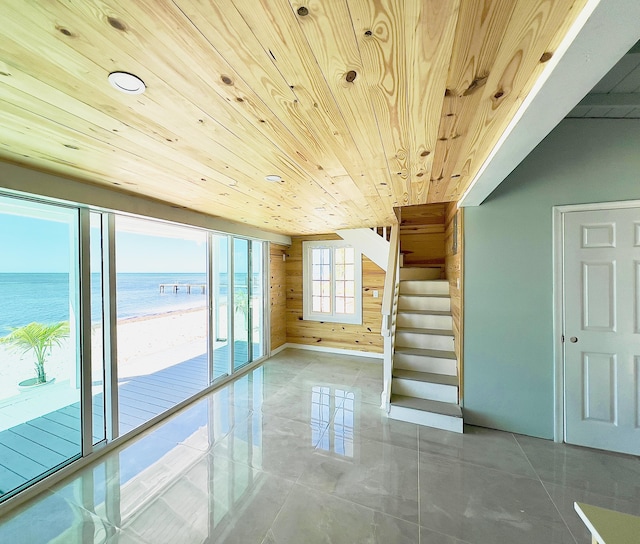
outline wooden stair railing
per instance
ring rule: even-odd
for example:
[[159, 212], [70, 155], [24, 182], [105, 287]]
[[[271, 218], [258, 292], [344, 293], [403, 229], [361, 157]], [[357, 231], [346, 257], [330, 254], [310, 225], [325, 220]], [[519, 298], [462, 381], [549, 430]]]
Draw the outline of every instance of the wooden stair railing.
[[381, 334], [384, 340], [383, 377], [383, 391], [381, 397], [381, 408], [388, 412], [390, 408], [391, 387], [393, 368], [393, 358], [395, 339], [396, 319], [399, 285], [399, 224], [393, 224], [390, 229], [390, 246], [382, 302], [382, 321]]

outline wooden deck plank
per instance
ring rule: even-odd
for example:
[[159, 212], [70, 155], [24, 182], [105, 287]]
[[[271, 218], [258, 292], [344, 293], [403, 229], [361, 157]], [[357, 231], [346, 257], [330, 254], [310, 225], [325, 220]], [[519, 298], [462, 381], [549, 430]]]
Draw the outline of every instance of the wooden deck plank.
[[[0, 432], [0, 496], [62, 463], [80, 454], [80, 424], [81, 411], [79, 401]], [[120, 434], [125, 434], [209, 386], [206, 357], [199, 356], [151, 374], [121, 379], [119, 386], [120, 405], [119, 410]], [[92, 399], [93, 419], [93, 442], [105, 439], [103, 393], [97, 393]], [[218, 377], [228, 372], [229, 345], [214, 350], [214, 376]], [[235, 346], [236, 360], [245, 361], [247, 353], [247, 342], [237, 342]]]
[[28, 422], [14, 427], [0, 434], [0, 440], [4, 443], [5, 432], [11, 431], [25, 438], [34, 442], [50, 448], [54, 450], [66, 458], [76, 455], [80, 452], [79, 444], [71, 442], [52, 432], [35, 427]]
[[201, 388], [203, 387], [191, 386], [185, 383], [177, 383], [169, 378], [166, 378], [162, 376], [150, 376], [143, 379], [137, 378], [135, 380], [131, 380], [131, 382], [146, 383], [152, 383], [156, 384], [158, 388], [172, 388], [175, 390], [182, 390], [191, 395], [203, 389]]
[[0, 466], [0, 496], [16, 488], [26, 482], [28, 480], [23, 477], [17, 474], [11, 470], [1, 465]]
[[152, 392], [143, 390], [139, 390], [126, 392], [121, 395], [121, 403], [126, 405], [133, 406], [140, 402], [147, 404], [155, 409], [158, 408], [165, 410], [169, 409], [188, 397], [176, 395], [169, 399], [163, 399], [158, 396], [151, 394]]
[[16, 455], [24, 455], [24, 452], [27, 452], [28, 458], [37, 463], [50, 468], [64, 462], [68, 457], [40, 443], [22, 436], [10, 430], [2, 434], [2, 443], [3, 445], [16, 451]]
[[28, 480], [38, 476], [49, 468], [42, 464], [32, 460], [31, 458], [4, 445], [4, 443], [0, 443], [0, 465], [7, 467], [11, 467], [11, 470], [20, 476]]
[[143, 382], [148, 380], [155, 381], [161, 380], [173, 386], [179, 386], [191, 390], [200, 390], [206, 386], [206, 380], [203, 380], [203, 384], [198, 384], [193, 380], [176, 375], [157, 373], [159, 374], [140, 377], [135, 377], [132, 381], [134, 380]]
[[162, 400], [174, 402], [178, 398], [183, 401], [183, 398], [181, 395], [176, 395], [173, 390], [169, 390], [165, 388], [160, 389], [152, 384], [136, 383], [135, 392], [141, 394], [152, 395]]
[[55, 421], [42, 417], [39, 417], [26, 423], [37, 428], [55, 435], [62, 438], [71, 443], [80, 445], [80, 429], [72, 429]]
[[80, 419], [79, 415], [75, 417], [56, 410], [42, 416], [43, 418], [48, 419], [66, 427], [79, 433], [81, 426]]
[[154, 375], [142, 376], [138, 376], [129, 378], [125, 381], [123, 380], [119, 385], [120, 388], [127, 387], [128, 384], [137, 384], [134, 386], [149, 384], [156, 389], [159, 383], [164, 386], [164, 384], [171, 384], [175, 390], [176, 389], [190, 391], [197, 387], [191, 382], [183, 382], [171, 379], [170, 377], [163, 376], [159, 374], [152, 374]]
[[146, 422], [158, 413], [152, 409], [147, 409], [129, 405], [121, 404], [119, 410], [120, 420], [124, 416], [129, 416], [137, 419], [142, 422]]
[[169, 401], [164, 401], [157, 397], [142, 393], [133, 391], [123, 391], [120, 396], [121, 404], [125, 405], [128, 407], [136, 407], [140, 405], [147, 407], [146, 409], [156, 411], [156, 409], [166, 410], [174, 406], [177, 403]]
[[119, 432], [121, 436], [125, 434], [146, 422], [150, 418], [143, 419], [136, 417], [132, 415], [120, 412], [119, 417]]

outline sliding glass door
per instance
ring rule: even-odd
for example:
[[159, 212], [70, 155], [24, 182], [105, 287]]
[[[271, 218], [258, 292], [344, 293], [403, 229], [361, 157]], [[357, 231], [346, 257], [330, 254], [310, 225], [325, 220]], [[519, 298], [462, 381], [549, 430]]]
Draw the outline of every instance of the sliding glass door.
[[120, 435], [125, 433], [199, 392], [209, 385], [207, 347], [208, 343], [207, 328], [207, 234], [203, 231], [144, 219], [116, 216], [115, 243], [116, 256], [117, 332], [119, 423]]
[[233, 294], [233, 320], [234, 350], [233, 355], [234, 371], [248, 363], [251, 356], [249, 341], [250, 319], [249, 304], [250, 300], [249, 287], [249, 241], [245, 239], [233, 238], [233, 279], [234, 283]]
[[265, 355], [265, 345], [264, 341], [265, 335], [265, 260], [264, 242], [251, 241], [251, 303], [250, 307], [251, 311], [251, 336], [252, 360], [257, 360]]
[[230, 289], [232, 285], [229, 272], [230, 266], [230, 253], [229, 236], [220, 234], [211, 234], [211, 283], [212, 287], [211, 312], [212, 362], [212, 377], [213, 381], [230, 374], [231, 349], [230, 340], [231, 293]]
[[75, 459], [93, 454], [93, 447], [124, 435], [199, 393], [218, 380], [265, 356], [265, 251], [263, 242], [149, 219], [0, 195], [0, 431], [0, 502], [30, 484]]
[[0, 196], [0, 247], [2, 251], [0, 262], [0, 409], [0, 500], [82, 454], [81, 429], [79, 353], [79, 254], [78, 239], [79, 219], [78, 210]]

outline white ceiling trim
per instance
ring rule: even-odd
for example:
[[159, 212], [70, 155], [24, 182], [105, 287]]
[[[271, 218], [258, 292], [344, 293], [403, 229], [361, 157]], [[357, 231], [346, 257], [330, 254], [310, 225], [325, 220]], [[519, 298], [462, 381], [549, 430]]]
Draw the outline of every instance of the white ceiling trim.
[[640, 3], [636, 0], [590, 0], [587, 4], [548, 64], [544, 72], [512, 120], [489, 156], [458, 203], [459, 207], [480, 205], [493, 191], [537, 145], [580, 101], [627, 51], [637, 42], [639, 37]]

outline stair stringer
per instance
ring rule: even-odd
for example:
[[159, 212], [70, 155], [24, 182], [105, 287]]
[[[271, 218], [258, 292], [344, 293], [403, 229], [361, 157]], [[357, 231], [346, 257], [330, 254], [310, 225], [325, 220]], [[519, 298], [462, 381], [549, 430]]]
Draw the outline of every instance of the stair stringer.
[[387, 271], [390, 247], [390, 242], [369, 228], [357, 228], [355, 229], [345, 229], [336, 231], [336, 234], [344, 240], [350, 245], [359, 251], [381, 268], [382, 270]]

